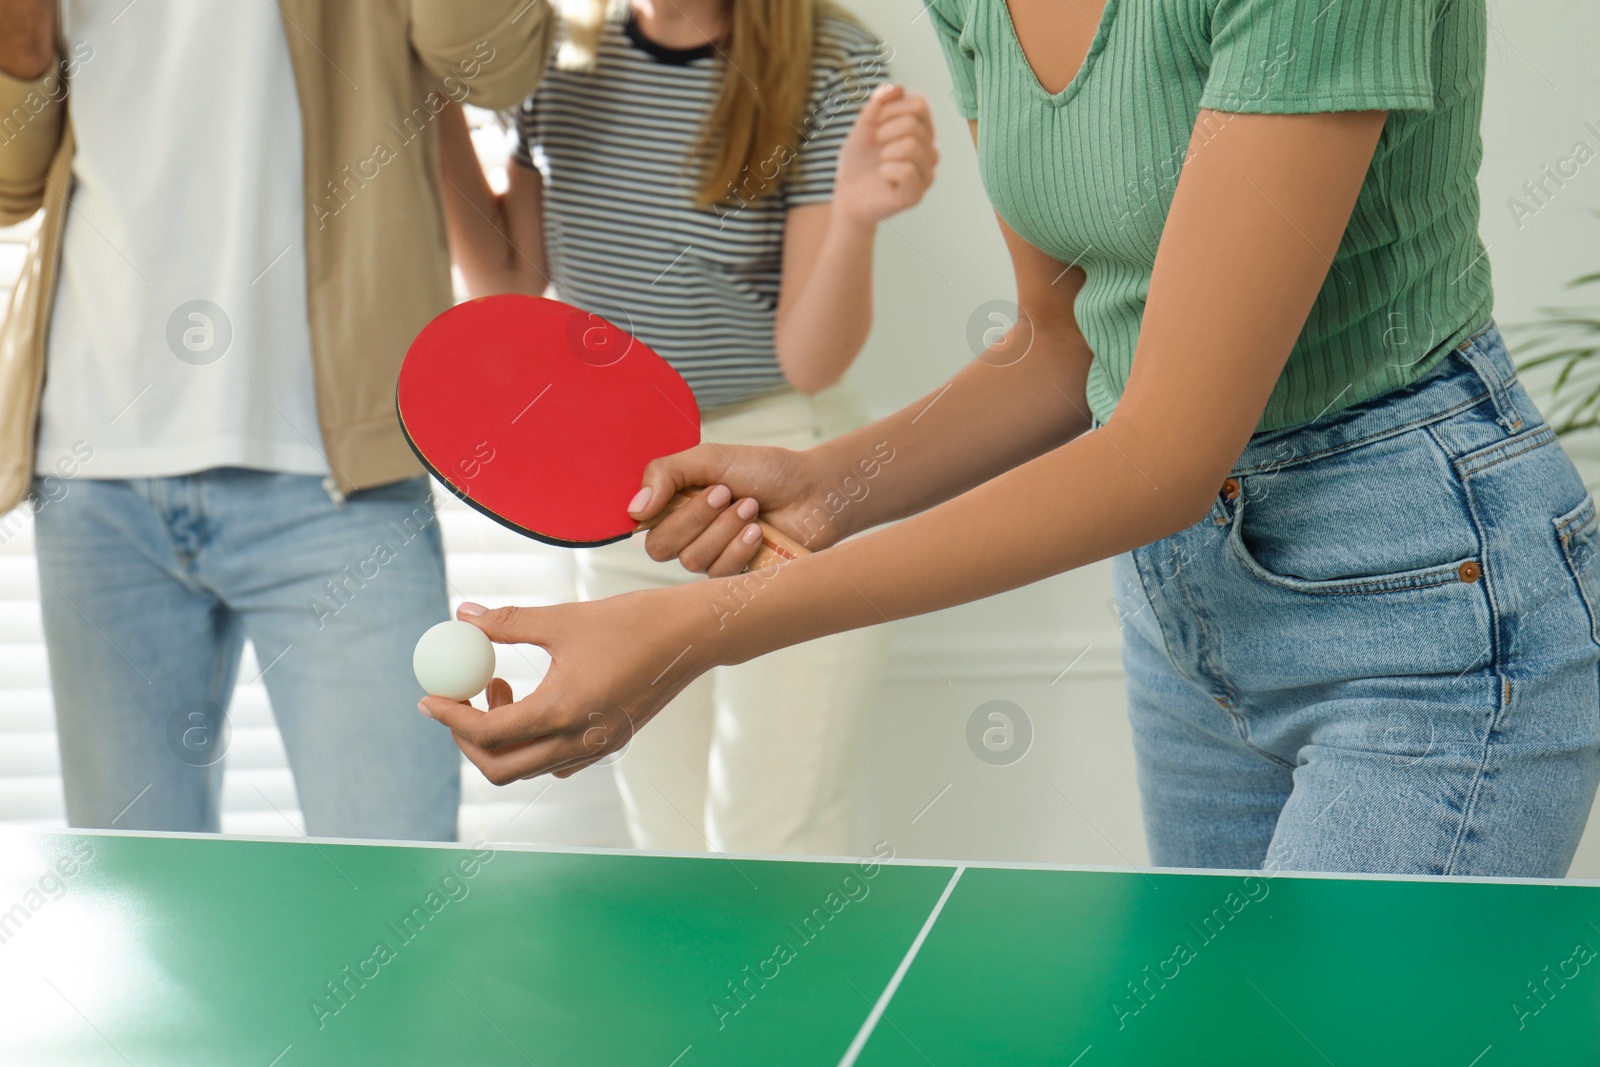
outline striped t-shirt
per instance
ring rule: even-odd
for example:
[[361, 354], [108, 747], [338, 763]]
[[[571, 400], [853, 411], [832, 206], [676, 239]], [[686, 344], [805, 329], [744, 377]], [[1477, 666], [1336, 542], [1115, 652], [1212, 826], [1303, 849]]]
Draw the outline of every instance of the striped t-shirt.
[[703, 120], [715, 102], [721, 76], [714, 46], [670, 50], [647, 39], [630, 16], [605, 25], [592, 74], [551, 68], [517, 113], [516, 163], [539, 169], [544, 185], [544, 230], [551, 279], [560, 299], [609, 319], [653, 348], [686, 378], [702, 410], [733, 403], [786, 384], [774, 350], [774, 321], [780, 286], [785, 216], [790, 207], [830, 201], [839, 150], [869, 92], [886, 77], [885, 47], [867, 31], [843, 18], [824, 18], [818, 27], [810, 102], [795, 152], [775, 193], [754, 201], [735, 197], [711, 210], [694, 207], [699, 174], [693, 159]]

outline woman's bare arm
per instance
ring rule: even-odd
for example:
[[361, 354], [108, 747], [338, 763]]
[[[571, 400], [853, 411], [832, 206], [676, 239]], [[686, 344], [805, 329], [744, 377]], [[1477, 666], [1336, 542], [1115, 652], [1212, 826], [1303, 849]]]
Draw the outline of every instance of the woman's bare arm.
[[781, 286], [774, 330], [777, 359], [790, 383], [802, 393], [812, 394], [838, 381], [856, 358], [867, 338], [872, 322], [873, 243], [880, 223], [917, 203], [933, 180], [938, 158], [931, 115], [926, 99], [895, 85], [878, 86], [864, 106], [841, 149], [831, 202], [793, 207], [786, 216]]
[[472, 297], [512, 292], [541, 295], [549, 285], [543, 235], [542, 183], [538, 172], [513, 163], [508, 167], [509, 187], [503, 195], [493, 192], [473, 145], [463, 109], [451, 102], [438, 115], [445, 219], [452, 256]]

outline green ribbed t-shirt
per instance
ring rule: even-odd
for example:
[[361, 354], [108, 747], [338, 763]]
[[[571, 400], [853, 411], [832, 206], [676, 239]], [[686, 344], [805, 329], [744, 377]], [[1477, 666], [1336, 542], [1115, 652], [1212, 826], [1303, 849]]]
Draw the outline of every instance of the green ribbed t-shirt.
[[1084, 65], [1061, 93], [1047, 93], [1024, 58], [1005, 0], [930, 0], [928, 8], [954, 79], [954, 95], [964, 116], [977, 120], [980, 169], [989, 196], [1000, 216], [1021, 236], [1062, 263], [1084, 267], [1087, 279], [1076, 303], [1076, 318], [1094, 354], [1086, 394], [1095, 417], [1107, 421], [1129, 376], [1159, 240], [1190, 142], [1200, 109], [1277, 114], [1386, 109], [1389, 116], [1332, 268], [1256, 428], [1260, 431], [1300, 424], [1411, 382], [1489, 320], [1492, 306], [1490, 268], [1478, 232], [1479, 129], [1486, 48], [1486, 0], [1108, 0]]

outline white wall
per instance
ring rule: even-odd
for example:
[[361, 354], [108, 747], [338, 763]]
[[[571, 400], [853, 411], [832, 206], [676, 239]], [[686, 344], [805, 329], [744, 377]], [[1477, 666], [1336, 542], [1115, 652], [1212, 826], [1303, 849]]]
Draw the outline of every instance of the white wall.
[[[1115, 864], [1146, 861], [1118, 665], [1118, 630], [1109, 609], [1108, 565], [1102, 563], [1027, 589], [901, 624], [887, 684], [863, 756], [863, 840], [888, 839], [902, 855]], [[1600, 34], [1600, 8], [1591, 0], [1523, 0], [1519, 3], [1492, 2], [1483, 172], [1484, 238], [1491, 245], [1500, 322], [1527, 321], [1539, 306], [1563, 302], [1566, 280], [1600, 268], [1600, 161], [1594, 162], [1519, 229], [1504, 202], [1582, 138], [1599, 151], [1600, 129], [1600, 69], [1592, 55]], [[854, 377], [875, 413], [894, 410], [934, 386], [971, 357], [964, 339], [969, 315], [986, 299], [1014, 296], [1007, 258], [982, 192], [967, 131], [948, 97], [948, 74], [918, 0], [853, 0], [852, 4], [893, 47], [895, 77], [934, 99], [943, 156], [936, 186], [917, 210], [899, 218], [878, 239], [878, 323]], [[997, 698], [1013, 701], [1030, 717], [1036, 735], [1027, 756], [1011, 766], [989, 766], [974, 757], [966, 742], [967, 719], [980, 704]], [[1600, 822], [1596, 818], [1572, 876], [1600, 878]], [[1600, 440], [1573, 444], [1591, 484], [1600, 485]]]

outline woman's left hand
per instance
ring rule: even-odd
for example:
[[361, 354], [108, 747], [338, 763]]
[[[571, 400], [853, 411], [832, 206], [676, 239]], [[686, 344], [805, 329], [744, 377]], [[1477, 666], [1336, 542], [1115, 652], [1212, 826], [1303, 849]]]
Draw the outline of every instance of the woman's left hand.
[[532, 644], [546, 649], [552, 665], [535, 691], [515, 701], [508, 683], [497, 677], [488, 685], [488, 711], [442, 697], [426, 696], [419, 706], [423, 713], [449, 727], [463, 753], [497, 786], [547, 773], [564, 778], [614, 752], [687, 685], [710, 666], [708, 642], [693, 633], [685, 604], [668, 602], [679, 589], [664, 589], [629, 593], [596, 601], [535, 608], [504, 607], [475, 613], [469, 603], [458, 609], [458, 618], [478, 626], [497, 644]]
[[863, 107], [840, 152], [833, 196], [835, 208], [856, 223], [872, 226], [918, 203], [932, 182], [939, 155], [935, 142], [933, 121], [927, 99], [898, 85], [878, 85]]

